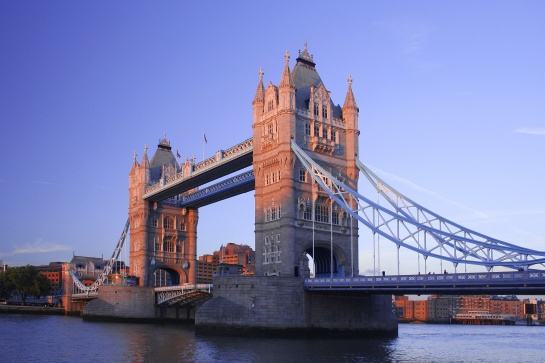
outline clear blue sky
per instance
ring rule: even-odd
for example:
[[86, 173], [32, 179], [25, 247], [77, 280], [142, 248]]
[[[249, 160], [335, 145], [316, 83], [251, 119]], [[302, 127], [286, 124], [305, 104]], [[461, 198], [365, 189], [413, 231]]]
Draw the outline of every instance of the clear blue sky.
[[[307, 41], [318, 70], [335, 103], [343, 104], [349, 73], [353, 78], [353, 90], [360, 109], [360, 159], [409, 197], [450, 219], [501, 240], [545, 251], [545, 41], [544, 1], [273, 1], [163, 1], [76, 2], [72, 1], [1, 1], [0, 6], [0, 142], [3, 160], [0, 172], [0, 259], [12, 266], [71, 260], [72, 254], [110, 257], [127, 218], [128, 176], [135, 149], [140, 161], [145, 143], [152, 155], [164, 133], [181, 155], [202, 158], [202, 134], [207, 133], [206, 157], [252, 136], [252, 102], [262, 66], [265, 82], [279, 83], [286, 49], [292, 54], [290, 65], [293, 69], [297, 52]], [[253, 193], [200, 209], [198, 254], [210, 253], [226, 242], [253, 244]], [[361, 273], [372, 269], [370, 233], [360, 227]], [[381, 270], [396, 271], [395, 248], [383, 244]], [[416, 257], [405, 257], [401, 273], [416, 273]]]

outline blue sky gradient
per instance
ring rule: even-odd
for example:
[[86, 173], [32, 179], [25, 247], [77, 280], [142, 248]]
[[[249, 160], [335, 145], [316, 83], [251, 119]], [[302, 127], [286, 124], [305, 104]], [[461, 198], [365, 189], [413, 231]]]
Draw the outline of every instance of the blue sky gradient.
[[[255, 1], [76, 2], [60, 1], [4, 1], [0, 3], [0, 147], [4, 156], [0, 176], [0, 260], [12, 266], [70, 260], [73, 255], [110, 257], [128, 216], [128, 175], [135, 150], [140, 160], [146, 143], [151, 157], [164, 133], [183, 158], [208, 156], [252, 137], [252, 102], [262, 66], [265, 84], [279, 84], [286, 50], [291, 53], [291, 69], [305, 41], [334, 103], [343, 105], [349, 73], [353, 77], [353, 89], [360, 111], [360, 159], [400, 191], [434, 211], [458, 223], [501, 240], [539, 250], [545, 250], [545, 196], [543, 192], [545, 143], [545, 1], [340, 1], [278, 1], [266, 3]], [[252, 192], [199, 210], [198, 254], [210, 253], [229, 241], [254, 246], [253, 225], [254, 213]], [[360, 226], [360, 273], [372, 273], [372, 236]], [[381, 270], [396, 272], [395, 247], [381, 241]], [[402, 258], [401, 273], [417, 273], [417, 256], [408, 254]], [[454, 269], [430, 263], [427, 270]], [[203, 146], [203, 132], [209, 141]]]

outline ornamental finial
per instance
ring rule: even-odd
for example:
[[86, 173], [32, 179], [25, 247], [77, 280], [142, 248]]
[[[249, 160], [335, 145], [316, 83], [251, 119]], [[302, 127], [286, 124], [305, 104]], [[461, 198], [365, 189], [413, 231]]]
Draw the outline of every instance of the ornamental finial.
[[290, 56], [288, 50], [286, 50], [284, 58], [287, 64], [290, 58]]
[[262, 67], [260, 67], [259, 74], [258, 72], [260, 79], [261, 81], [263, 78], [264, 72], [262, 71]]
[[347, 80], [350, 87], [352, 84], [352, 79], [351, 74], [349, 74], [348, 78], [349, 79]]

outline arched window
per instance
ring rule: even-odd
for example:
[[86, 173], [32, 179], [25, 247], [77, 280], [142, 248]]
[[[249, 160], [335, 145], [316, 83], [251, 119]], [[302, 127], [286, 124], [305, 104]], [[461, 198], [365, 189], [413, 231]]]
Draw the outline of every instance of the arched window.
[[165, 217], [163, 221], [163, 228], [166, 229], [174, 229], [174, 222], [173, 218], [169, 217]]

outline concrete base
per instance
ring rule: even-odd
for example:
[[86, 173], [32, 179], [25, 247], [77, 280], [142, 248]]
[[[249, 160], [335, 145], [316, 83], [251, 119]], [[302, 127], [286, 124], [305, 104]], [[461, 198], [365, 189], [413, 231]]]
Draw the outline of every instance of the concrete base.
[[91, 301], [84, 307], [82, 316], [84, 320], [99, 321], [120, 321], [143, 322], [164, 322], [175, 321], [181, 323], [194, 323], [194, 308], [157, 307], [155, 304], [155, 293], [153, 288], [149, 287], [104, 286], [100, 286], [98, 298]]
[[195, 321], [197, 334], [228, 334], [232, 333], [252, 335], [260, 334], [265, 335], [299, 336], [326, 335], [359, 335], [396, 337], [398, 331], [397, 320], [393, 311], [391, 296], [363, 295], [332, 295], [328, 293], [320, 294], [303, 290], [303, 282], [301, 278], [287, 277], [224, 277], [214, 278], [214, 298], [203, 304], [197, 311]]

